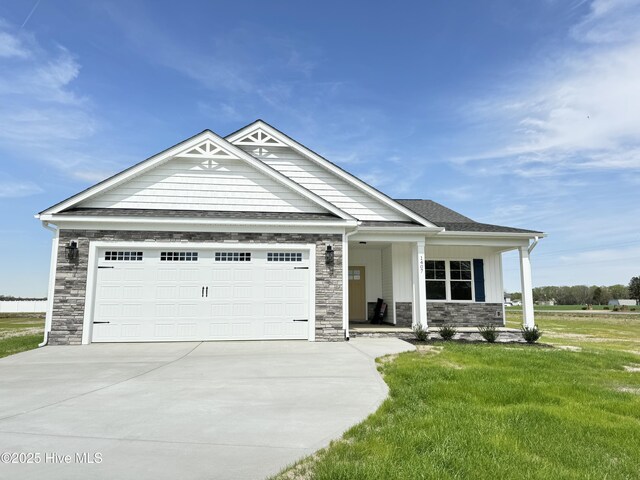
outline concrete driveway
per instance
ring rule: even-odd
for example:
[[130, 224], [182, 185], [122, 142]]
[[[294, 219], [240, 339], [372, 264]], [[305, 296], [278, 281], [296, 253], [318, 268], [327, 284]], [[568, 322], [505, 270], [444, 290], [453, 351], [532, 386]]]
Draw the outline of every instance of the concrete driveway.
[[27, 454], [11, 460], [40, 462], [22, 465], [0, 462], [0, 478], [67, 479], [79, 478], [106, 479], [259, 479], [278, 472], [283, 467], [320, 448], [377, 409], [388, 393], [386, 386], [376, 371], [374, 357], [414, 349], [411, 345], [396, 339], [362, 339], [342, 343], [276, 342], [231, 342], [140, 344], [96, 344], [79, 347], [48, 347], [23, 353], [0, 360], [0, 451]]

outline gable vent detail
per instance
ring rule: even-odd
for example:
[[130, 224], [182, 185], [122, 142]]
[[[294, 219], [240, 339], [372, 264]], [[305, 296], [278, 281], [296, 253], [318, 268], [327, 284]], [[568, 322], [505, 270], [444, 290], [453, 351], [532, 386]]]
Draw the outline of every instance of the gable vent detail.
[[210, 141], [205, 141], [199, 145], [184, 152], [175, 156], [182, 157], [192, 158], [195, 157], [218, 158], [235, 158], [235, 156]]
[[258, 129], [234, 142], [234, 144], [241, 145], [270, 146], [287, 146], [287, 145], [278, 140], [261, 129]]

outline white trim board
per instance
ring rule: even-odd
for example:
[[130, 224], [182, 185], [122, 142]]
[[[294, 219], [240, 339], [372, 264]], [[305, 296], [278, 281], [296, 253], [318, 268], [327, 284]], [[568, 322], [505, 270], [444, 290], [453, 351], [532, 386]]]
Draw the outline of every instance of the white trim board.
[[315, 293], [316, 283], [315, 279], [316, 269], [316, 244], [298, 244], [294, 243], [282, 244], [249, 243], [245, 242], [231, 243], [224, 243], [190, 242], [183, 244], [175, 242], [162, 242], [90, 241], [89, 246], [88, 265], [82, 338], [82, 344], [86, 345], [91, 343], [94, 314], [94, 306], [98, 259], [97, 253], [99, 248], [174, 249], [182, 248], [208, 250], [218, 249], [233, 250], [309, 250], [309, 334], [308, 341], [315, 341], [315, 331], [316, 317], [315, 313], [316, 301]]
[[225, 137], [230, 143], [236, 142], [240, 139], [245, 137], [254, 131], [260, 129], [267, 133], [276, 140], [288, 146], [300, 154], [341, 178], [380, 202], [424, 226], [439, 228], [419, 215], [395, 201], [386, 195], [349, 173], [327, 160], [285, 134], [276, 129], [262, 120], [258, 120]]
[[162, 222], [156, 222], [151, 219], [135, 219], [140, 221], [121, 221], [116, 218], [102, 217], [96, 217], [95, 219], [87, 220], [80, 222], [68, 219], [61, 219], [55, 218], [48, 222], [63, 230], [107, 230], [140, 231], [187, 232], [213, 232], [264, 233], [301, 233], [342, 234], [348, 225], [337, 223], [314, 223], [310, 222], [304, 223], [280, 223], [262, 224], [250, 222], [238, 223], [217, 223], [213, 221], [207, 221], [192, 222], [188, 221], [180, 222], [173, 222], [168, 219]]

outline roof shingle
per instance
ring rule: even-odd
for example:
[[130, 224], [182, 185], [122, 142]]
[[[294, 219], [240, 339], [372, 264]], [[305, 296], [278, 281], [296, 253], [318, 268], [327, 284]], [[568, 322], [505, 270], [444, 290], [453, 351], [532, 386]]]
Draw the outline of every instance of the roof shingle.
[[541, 234], [542, 232], [511, 227], [481, 223], [475, 221], [436, 202], [430, 200], [408, 199], [398, 199], [396, 201], [438, 226], [444, 227], [446, 231], [463, 232], [509, 233], [522, 233]]

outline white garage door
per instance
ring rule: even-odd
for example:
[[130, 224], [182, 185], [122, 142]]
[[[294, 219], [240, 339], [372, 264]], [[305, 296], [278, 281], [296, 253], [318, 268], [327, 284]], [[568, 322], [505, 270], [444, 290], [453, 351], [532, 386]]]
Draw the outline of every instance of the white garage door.
[[92, 342], [181, 341], [207, 340], [292, 339], [307, 339], [309, 334], [309, 250], [167, 249], [112, 249], [97, 250], [98, 258], [92, 336]]

